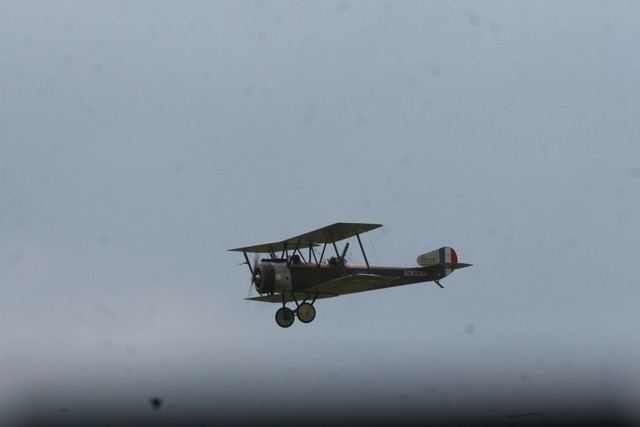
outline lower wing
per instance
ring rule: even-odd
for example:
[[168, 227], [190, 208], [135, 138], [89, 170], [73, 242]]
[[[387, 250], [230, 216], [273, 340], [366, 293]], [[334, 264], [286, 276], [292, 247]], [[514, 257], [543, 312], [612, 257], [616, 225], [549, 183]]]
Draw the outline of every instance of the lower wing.
[[399, 279], [398, 277], [367, 274], [354, 274], [315, 285], [298, 292], [285, 292], [280, 294], [268, 295], [246, 298], [248, 300], [268, 302], [288, 302], [296, 300], [315, 299], [334, 297], [341, 295], [366, 291], [384, 288]]

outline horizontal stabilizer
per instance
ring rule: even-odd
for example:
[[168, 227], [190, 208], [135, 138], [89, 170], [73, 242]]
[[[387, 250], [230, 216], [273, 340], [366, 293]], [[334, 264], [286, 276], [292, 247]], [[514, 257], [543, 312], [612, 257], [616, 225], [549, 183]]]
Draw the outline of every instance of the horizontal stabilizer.
[[441, 269], [441, 268], [454, 270], [472, 266], [472, 264], [462, 263], [441, 263], [443, 264], [439, 264], [423, 267], [426, 270], [437, 269]]

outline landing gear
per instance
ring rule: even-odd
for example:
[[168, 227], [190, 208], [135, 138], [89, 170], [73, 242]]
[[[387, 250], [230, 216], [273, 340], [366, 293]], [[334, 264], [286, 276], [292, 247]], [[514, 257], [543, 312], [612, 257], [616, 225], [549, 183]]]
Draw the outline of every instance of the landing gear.
[[309, 303], [305, 297], [302, 303], [298, 303], [295, 294], [291, 293], [291, 299], [295, 302], [296, 306], [295, 310], [292, 310], [286, 307], [287, 300], [284, 293], [282, 293], [282, 302], [283, 306], [279, 309], [277, 311], [275, 315], [276, 323], [283, 328], [289, 328], [293, 323], [296, 316], [303, 323], [310, 323], [316, 318], [316, 311], [313, 305], [318, 295], [316, 294], [312, 301]]
[[276, 322], [279, 326], [283, 328], [287, 328], [291, 326], [295, 319], [294, 312], [290, 309], [286, 307], [281, 307], [276, 313], [275, 318]]
[[314, 320], [316, 315], [316, 311], [313, 305], [309, 303], [304, 302], [298, 306], [297, 310], [297, 315], [299, 320], [304, 323], [309, 323]]

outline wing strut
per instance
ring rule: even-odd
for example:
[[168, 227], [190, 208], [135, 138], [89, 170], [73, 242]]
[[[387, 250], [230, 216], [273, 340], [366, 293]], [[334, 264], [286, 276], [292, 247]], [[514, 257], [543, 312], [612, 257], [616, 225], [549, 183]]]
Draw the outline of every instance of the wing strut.
[[336, 255], [337, 258], [338, 256], [339, 258], [340, 254], [337, 247], [335, 240], [333, 237], [333, 233], [329, 230], [329, 234], [331, 238], [331, 242], [334, 248]]
[[358, 233], [356, 233], [356, 236], [362, 253], [366, 264], [368, 273], [371, 274], [373, 274], [372, 273], [368, 260], [361, 241], [360, 237]]
[[252, 278], [254, 278], [255, 277], [252, 265], [251, 264], [247, 255], [246, 251], [243, 251], [243, 254], [247, 264], [251, 273]]
[[[317, 266], [319, 269], [322, 262], [322, 259], [324, 255], [327, 245], [327, 243], [324, 243], [323, 248], [321, 252], [320, 257], [321, 258], [317, 259], [316, 258]], [[315, 250], [314, 252], [314, 258], [315, 256]]]
[[[299, 252], [299, 248], [301, 241], [301, 239], [300, 238], [297, 242], [297, 243], [293, 252], [293, 254], [294, 256], [296, 252]], [[290, 265], [293, 259], [293, 255], [291, 258], [287, 260], [287, 266], [291, 266]]]
[[[332, 230], [328, 230], [336, 255], [336, 257], [340, 258], [340, 254], [337, 247], [335, 240], [331, 231]], [[343, 276], [346, 276], [346, 272], [344, 264], [344, 259], [342, 262], [338, 261], [339, 262], [341, 271]]]

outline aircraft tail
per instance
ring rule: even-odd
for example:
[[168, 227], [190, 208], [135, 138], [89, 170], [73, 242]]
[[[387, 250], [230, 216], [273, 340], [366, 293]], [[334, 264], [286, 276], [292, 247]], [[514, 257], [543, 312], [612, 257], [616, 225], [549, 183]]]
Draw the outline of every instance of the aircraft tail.
[[456, 269], [467, 267], [472, 265], [458, 262], [457, 254], [453, 248], [445, 246], [433, 251], [428, 252], [417, 257], [417, 264], [426, 269], [435, 269], [439, 270], [439, 278], [443, 278], [449, 275]]

